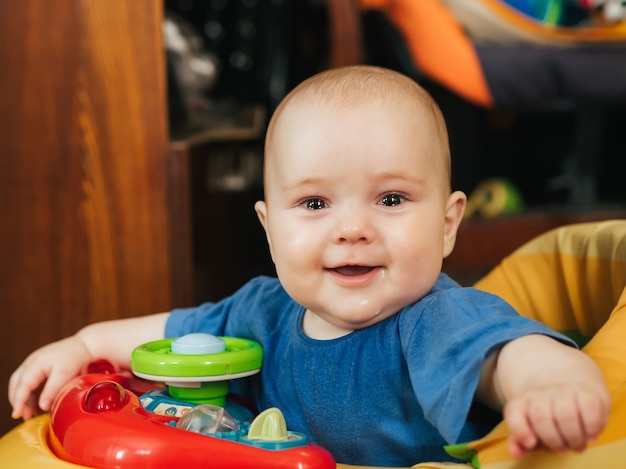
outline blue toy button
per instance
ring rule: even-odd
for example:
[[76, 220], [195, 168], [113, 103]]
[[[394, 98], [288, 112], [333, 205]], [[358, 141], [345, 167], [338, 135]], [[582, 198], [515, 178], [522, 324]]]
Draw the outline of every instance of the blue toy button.
[[225, 351], [226, 349], [225, 341], [222, 339], [213, 335], [204, 333], [193, 333], [181, 337], [171, 342], [171, 350], [173, 353], [185, 355], [198, 355], [220, 353]]

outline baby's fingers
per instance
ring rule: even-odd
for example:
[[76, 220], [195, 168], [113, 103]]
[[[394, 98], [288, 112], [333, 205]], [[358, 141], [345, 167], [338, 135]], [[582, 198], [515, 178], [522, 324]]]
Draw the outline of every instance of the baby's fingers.
[[604, 398], [595, 394], [584, 394], [578, 398], [580, 411], [581, 422], [588, 440], [591, 441], [595, 440], [600, 433], [605, 427], [608, 421], [611, 403], [609, 398]]
[[584, 450], [589, 439], [585, 427], [577, 400], [575, 395], [570, 398], [566, 398], [555, 400], [552, 405], [552, 418], [561, 436], [564, 446], [561, 448], [554, 448], [558, 450], [564, 450], [568, 448], [576, 451], [580, 451]]
[[[511, 438], [510, 449], [513, 456], [520, 457], [528, 452], [540, 449], [546, 449], [559, 452], [565, 451], [569, 445], [563, 434], [559, 422], [555, 418], [555, 399], [547, 398], [538, 398], [532, 396], [528, 398], [511, 401], [505, 409], [505, 417], [511, 432]], [[580, 432], [580, 423], [574, 419], [571, 423], [578, 427], [572, 432], [572, 440], [578, 439]]]
[[527, 416], [527, 410], [528, 402], [523, 399], [509, 401], [504, 410], [504, 416], [511, 435], [509, 439], [509, 451], [515, 458], [520, 458], [528, 452], [536, 449], [539, 443], [538, 439]]
[[17, 419], [21, 417], [26, 419], [30, 418], [38, 413], [38, 406], [37, 401], [41, 384], [45, 378], [45, 374], [41, 373], [34, 374], [27, 372], [23, 365], [13, 373], [9, 381], [9, 400], [12, 406], [12, 418]]
[[85, 363], [91, 359], [80, 340], [72, 337], [46, 346], [32, 353], [12, 375], [9, 382], [9, 399], [13, 407], [12, 418], [23, 417], [27, 419], [37, 414], [41, 410], [46, 411], [50, 409], [52, 401], [66, 382], [77, 375]]
[[561, 452], [570, 449], [577, 451], [582, 451], [588, 443], [594, 440], [607, 423], [610, 402], [592, 391], [584, 391], [578, 390], [577, 392], [541, 393], [532, 393], [523, 398], [513, 400], [508, 403], [504, 410], [504, 416], [511, 433], [509, 448], [513, 456], [520, 457], [528, 452], [540, 449]]
[[534, 410], [531, 406], [530, 416], [531, 424], [537, 433], [541, 445], [553, 451], [563, 451], [569, 449], [576, 451], [583, 451], [587, 444], [595, 439], [604, 427], [608, 418], [608, 411], [603, 400], [597, 394], [583, 390], [578, 390], [570, 393], [562, 392], [559, 397], [554, 396], [538, 404]]
[[51, 407], [54, 399], [68, 382], [70, 380], [79, 374], [80, 368], [68, 367], [56, 367], [58, 368], [53, 368], [39, 396], [38, 406], [41, 410], [48, 411]]

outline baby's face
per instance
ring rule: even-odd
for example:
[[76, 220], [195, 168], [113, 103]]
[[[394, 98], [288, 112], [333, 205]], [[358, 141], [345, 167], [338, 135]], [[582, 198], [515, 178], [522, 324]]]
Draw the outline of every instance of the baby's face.
[[266, 201], [257, 204], [257, 210], [265, 228], [279, 278], [290, 295], [308, 309], [307, 318], [322, 322], [335, 336], [379, 322], [425, 295], [433, 286], [440, 272], [443, 258], [451, 251], [465, 199], [461, 192], [450, 195], [443, 160], [443, 149], [431, 117], [401, 104], [392, 106], [373, 103], [354, 108], [334, 109], [286, 110], [273, 134], [267, 157]]

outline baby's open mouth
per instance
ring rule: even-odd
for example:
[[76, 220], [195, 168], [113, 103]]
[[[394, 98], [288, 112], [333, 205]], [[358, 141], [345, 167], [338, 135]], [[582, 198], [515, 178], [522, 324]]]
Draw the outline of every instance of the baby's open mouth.
[[376, 268], [372, 266], [350, 265], [345, 265], [331, 269], [339, 274], [345, 276], [357, 276], [364, 275], [370, 272]]

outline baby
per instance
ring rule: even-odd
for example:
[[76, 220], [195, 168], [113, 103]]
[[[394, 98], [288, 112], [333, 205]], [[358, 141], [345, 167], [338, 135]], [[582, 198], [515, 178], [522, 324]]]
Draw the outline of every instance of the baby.
[[310, 78], [293, 90], [276, 109], [268, 128], [265, 152], [265, 199], [254, 206], [264, 228], [278, 278], [256, 277], [232, 296], [220, 302], [149, 316], [91, 324], [73, 336], [34, 351], [13, 374], [8, 387], [14, 418], [29, 418], [40, 410], [47, 410], [60, 388], [92, 359], [105, 358], [122, 367], [129, 367], [132, 348], [144, 342], [198, 332], [255, 339], [264, 346], [263, 372], [234, 384], [235, 391], [251, 398], [260, 410], [276, 405], [284, 412], [288, 426], [327, 448], [340, 463], [368, 465], [404, 466], [426, 461], [450, 459], [441, 446], [482, 437], [486, 429], [469, 420], [470, 408], [484, 405], [503, 413], [511, 433], [509, 448], [516, 458], [536, 449], [581, 450], [603, 430], [611, 403], [600, 372], [593, 362], [563, 337], [540, 324], [520, 316], [501, 299], [471, 288], [462, 288], [441, 272], [443, 259], [451, 253], [466, 202], [465, 194], [450, 189], [450, 159], [445, 123], [437, 106], [423, 89], [407, 77], [383, 68], [357, 66], [327, 71]]

